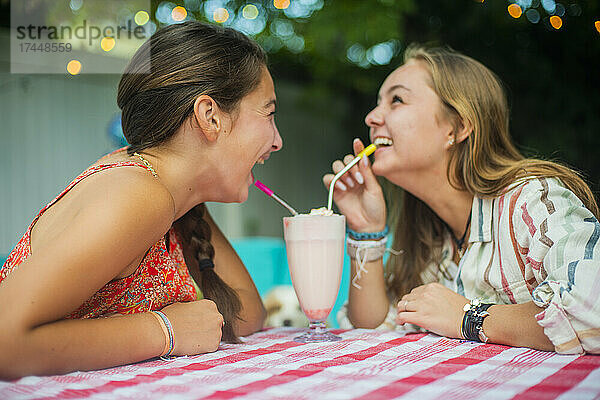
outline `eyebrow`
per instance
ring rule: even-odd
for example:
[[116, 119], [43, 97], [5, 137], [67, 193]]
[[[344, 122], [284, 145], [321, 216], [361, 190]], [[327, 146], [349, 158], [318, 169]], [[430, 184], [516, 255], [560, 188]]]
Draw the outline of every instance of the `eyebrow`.
[[[398, 89], [402, 89], [410, 92], [411, 90], [405, 86], [401, 84], [396, 84], [388, 89], [385, 93], [389, 94], [395, 90]], [[382, 98], [381, 97], [378, 93], [377, 99], [378, 101]]]

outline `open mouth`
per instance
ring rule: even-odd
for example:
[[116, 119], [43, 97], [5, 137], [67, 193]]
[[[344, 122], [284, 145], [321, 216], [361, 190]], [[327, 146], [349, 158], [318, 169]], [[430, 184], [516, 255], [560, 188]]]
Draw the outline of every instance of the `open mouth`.
[[389, 138], [383, 137], [376, 137], [373, 142], [377, 147], [388, 147], [393, 145], [393, 140]]

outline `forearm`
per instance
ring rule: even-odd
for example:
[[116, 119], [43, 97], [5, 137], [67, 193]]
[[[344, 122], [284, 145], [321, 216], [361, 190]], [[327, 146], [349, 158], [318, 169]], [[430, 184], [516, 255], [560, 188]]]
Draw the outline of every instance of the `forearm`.
[[494, 305], [488, 309], [490, 315], [484, 319], [483, 328], [485, 334], [490, 338], [490, 342], [495, 343], [519, 347], [527, 347], [541, 350], [554, 351], [554, 346], [544, 333], [543, 329], [536, 321], [535, 315], [544, 310], [531, 302], [522, 304]]
[[107, 318], [76, 320], [63, 320], [47, 324], [25, 331], [14, 330], [9, 334], [4, 333], [0, 338], [2, 341], [0, 355], [0, 379], [11, 379], [28, 375], [39, 375], [60, 374], [74, 371], [99, 369], [141, 361], [159, 355], [165, 347], [165, 336], [155, 318], [148, 313], [137, 314]]
[[240, 319], [237, 323], [235, 329], [236, 336], [246, 336], [256, 332], [262, 329], [266, 318], [266, 311], [262, 302], [256, 290], [254, 287], [243, 289], [236, 289], [242, 305], [242, 309], [240, 315]]
[[208, 213], [206, 219], [210, 226], [213, 233], [212, 242], [215, 249], [215, 271], [228, 286], [235, 290], [240, 299], [242, 307], [240, 314], [240, 320], [237, 321], [233, 331], [239, 336], [245, 336], [262, 329], [266, 317], [266, 313], [259, 294], [250, 276], [241, 260], [228, 241]]
[[[365, 263], [364, 267], [367, 272], [362, 271], [360, 279], [356, 282], [361, 288], [355, 287], [352, 283], [350, 284], [348, 302], [348, 317], [353, 326], [357, 328], [375, 328], [381, 324], [386, 318], [389, 308], [389, 301], [387, 296], [383, 271], [383, 261], [380, 259], [374, 261]], [[356, 259], [351, 259], [351, 280], [356, 276], [358, 265]]]

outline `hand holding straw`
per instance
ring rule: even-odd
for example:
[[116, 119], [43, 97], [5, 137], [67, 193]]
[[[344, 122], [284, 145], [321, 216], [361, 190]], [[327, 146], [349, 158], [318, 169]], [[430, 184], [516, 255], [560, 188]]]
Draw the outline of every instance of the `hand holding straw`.
[[291, 213], [291, 214], [295, 216], [298, 215], [298, 212], [284, 201], [284, 200], [279, 197], [270, 189], [260, 181], [258, 180], [259, 179], [255, 180], [254, 185], [263, 192], [278, 202], [283, 206], [288, 209]]
[[331, 182], [329, 187], [328, 204], [328, 210], [332, 209], [333, 196], [334, 186], [338, 179], [343, 175], [351, 168], [360, 161], [363, 156], [368, 156], [374, 152], [377, 148], [375, 144], [371, 144], [365, 148], [347, 165], [341, 171], [336, 174]]

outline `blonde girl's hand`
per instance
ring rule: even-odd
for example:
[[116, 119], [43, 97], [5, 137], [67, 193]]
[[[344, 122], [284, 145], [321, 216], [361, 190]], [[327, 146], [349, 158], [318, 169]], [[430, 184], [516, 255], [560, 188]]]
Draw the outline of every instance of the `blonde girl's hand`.
[[[344, 174], [335, 184], [333, 198], [340, 212], [346, 216], [348, 227], [359, 232], [376, 232], [384, 229], [386, 221], [386, 207], [382, 189], [372, 171], [368, 157], [363, 157], [361, 161]], [[334, 161], [332, 165], [333, 174], [328, 174], [323, 177], [323, 182], [327, 189], [336, 174], [352, 161], [365, 146], [360, 139], [355, 139], [353, 143], [354, 155], [348, 154], [341, 160]]]
[[222, 334], [223, 318], [219, 312], [215, 303], [210, 300], [203, 299], [199, 301], [174, 303], [160, 310], [167, 316], [173, 327], [175, 342], [175, 346], [172, 355], [193, 355], [216, 351], [220, 343]]
[[398, 313], [396, 319], [396, 323], [400, 325], [406, 323], [414, 324], [442, 336], [453, 338], [462, 338], [462, 336], [460, 328], [464, 314], [463, 308], [469, 301], [464, 297], [439, 283], [430, 283], [415, 288], [408, 294], [403, 296], [397, 305]]

